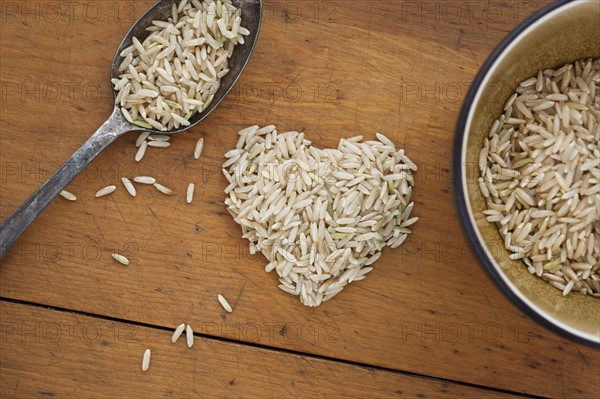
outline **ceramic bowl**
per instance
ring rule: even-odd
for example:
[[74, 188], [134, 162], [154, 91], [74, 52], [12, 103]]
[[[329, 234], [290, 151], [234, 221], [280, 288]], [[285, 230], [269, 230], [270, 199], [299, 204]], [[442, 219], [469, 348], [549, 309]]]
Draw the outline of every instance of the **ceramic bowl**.
[[574, 292], [564, 297], [560, 291], [539, 278], [530, 274], [521, 260], [511, 260], [496, 226], [486, 221], [482, 212], [485, 208], [485, 200], [478, 187], [477, 179], [479, 175], [478, 158], [485, 137], [494, 121], [502, 114], [504, 105], [521, 81], [536, 75], [540, 69], [555, 68], [582, 58], [600, 57], [600, 1], [560, 1], [540, 10], [511, 32], [493, 52], [478, 73], [467, 96], [458, 121], [454, 149], [454, 181], [459, 213], [466, 233], [485, 269], [501, 290], [525, 313], [548, 328], [576, 341], [600, 348], [600, 299]]

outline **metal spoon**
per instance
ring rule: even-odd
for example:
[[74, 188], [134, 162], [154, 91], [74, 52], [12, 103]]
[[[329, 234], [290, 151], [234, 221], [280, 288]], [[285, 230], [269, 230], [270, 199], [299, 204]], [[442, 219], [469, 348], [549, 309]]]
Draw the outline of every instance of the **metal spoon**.
[[[8, 250], [45, 207], [106, 147], [115, 140], [126, 133], [134, 131], [162, 134], [175, 134], [191, 128], [209, 115], [218, 105], [235, 84], [248, 61], [254, 48], [259, 33], [262, 11], [262, 0], [231, 0], [235, 6], [242, 9], [243, 24], [251, 33], [245, 37], [245, 43], [237, 45], [229, 61], [230, 72], [222, 78], [220, 86], [215, 94], [212, 103], [203, 111], [190, 118], [190, 126], [168, 131], [142, 128], [127, 121], [116, 104], [110, 117], [74, 154], [11, 215], [0, 223], [0, 260]], [[134, 36], [141, 40], [148, 36], [146, 28], [150, 26], [153, 20], [164, 20], [170, 15], [173, 3], [180, 0], [160, 0], [136, 22], [125, 36], [118, 48], [112, 63], [111, 78], [119, 76], [118, 67], [124, 58], [119, 55], [123, 49], [131, 45]], [[113, 88], [113, 97], [117, 96]]]

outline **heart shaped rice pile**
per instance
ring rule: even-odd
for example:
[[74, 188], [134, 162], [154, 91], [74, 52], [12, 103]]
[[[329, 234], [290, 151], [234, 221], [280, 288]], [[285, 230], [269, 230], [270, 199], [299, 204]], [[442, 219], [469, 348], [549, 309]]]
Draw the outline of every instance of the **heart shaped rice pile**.
[[269, 261], [265, 268], [266, 272], [277, 271], [282, 291], [298, 296], [304, 305], [317, 306], [335, 296], [350, 282], [362, 280], [379, 257], [384, 246], [397, 247], [403, 243], [411, 231], [409, 227], [419, 219], [410, 216], [414, 203], [410, 201], [414, 181], [412, 172], [417, 170], [416, 165], [386, 137], [377, 133], [377, 140], [361, 143], [363, 136], [341, 139], [337, 149], [317, 149], [300, 133], [294, 131], [280, 134], [271, 125], [261, 128], [254, 126], [241, 130], [236, 148], [224, 154], [228, 159], [223, 165], [223, 172], [230, 183], [224, 192], [230, 196], [224, 201], [235, 221], [242, 226], [243, 237], [250, 240], [250, 253], [261, 251]]

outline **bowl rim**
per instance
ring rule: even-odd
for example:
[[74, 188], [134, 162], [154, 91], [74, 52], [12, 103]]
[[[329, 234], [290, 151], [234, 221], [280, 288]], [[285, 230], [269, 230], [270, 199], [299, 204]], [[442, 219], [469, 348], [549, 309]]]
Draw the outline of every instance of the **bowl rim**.
[[515, 43], [540, 20], [548, 17], [563, 6], [569, 6], [577, 3], [570, 0], [559, 0], [539, 10], [522, 22], [508, 34], [492, 52], [482, 65], [470, 86], [461, 109], [456, 128], [453, 149], [453, 174], [455, 197], [459, 218], [468, 239], [472, 244], [476, 254], [487, 273], [505, 295], [515, 305], [532, 319], [548, 329], [575, 342], [600, 349], [600, 339], [591, 334], [582, 332], [554, 319], [517, 291], [512, 283], [504, 277], [487, 253], [484, 242], [476, 226], [471, 207], [468, 200], [467, 185], [465, 180], [465, 161], [467, 137], [466, 127], [470, 126], [472, 118], [472, 108], [480, 96], [480, 89], [489, 78], [489, 73], [492, 68]]

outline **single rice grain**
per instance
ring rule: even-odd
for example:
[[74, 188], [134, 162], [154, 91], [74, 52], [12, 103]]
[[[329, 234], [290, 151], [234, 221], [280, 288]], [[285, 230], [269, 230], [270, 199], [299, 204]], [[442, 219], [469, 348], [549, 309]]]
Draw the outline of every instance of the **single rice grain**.
[[190, 183], [187, 188], [186, 198], [186, 202], [189, 204], [191, 204], [193, 200], [194, 193], [195, 187], [194, 183]]
[[154, 187], [160, 192], [167, 195], [172, 195], [173, 193], [174, 192], [170, 189], [161, 184], [157, 183], [153, 183]]
[[134, 186], [128, 178], [124, 177], [121, 178], [123, 184], [128, 192], [132, 197], [135, 197], [137, 193], [135, 188]]
[[203, 148], [204, 142], [204, 138], [200, 138], [197, 142], [194, 151], [194, 157], [195, 159], [199, 159], [201, 155]]
[[110, 185], [101, 189], [96, 192], [95, 197], [101, 197], [109, 194], [115, 191], [116, 190], [116, 186], [112, 185]]
[[76, 201], [76, 196], [70, 192], [65, 190], [64, 190], [60, 192], [60, 195], [64, 198], [70, 201]]
[[136, 176], [134, 179], [134, 181], [138, 183], [152, 185], [156, 183], [156, 179], [152, 177], [148, 176]]
[[135, 157], [135, 161], [138, 162], [143, 158], [145, 154], [147, 149], [148, 143], [147, 141], [143, 141], [140, 145], [138, 150], [136, 153]]
[[144, 372], [148, 370], [149, 368], [151, 357], [151, 351], [150, 349], [146, 349], [143, 356], [142, 365], [142, 371]]
[[226, 299], [220, 294], [218, 294], [218, 301], [227, 312], [231, 313], [233, 310], [232, 308]]
[[120, 263], [124, 265], [129, 265], [129, 261], [127, 257], [124, 256], [117, 253], [113, 253], [112, 255], [113, 259]]
[[181, 323], [174, 331], [174, 332], [171, 339], [172, 343], [176, 343], [179, 338], [182, 334], [185, 328], [185, 323]]
[[190, 348], [193, 346], [194, 342], [194, 335], [192, 327], [188, 324], [186, 328], [186, 340], [188, 348]]

